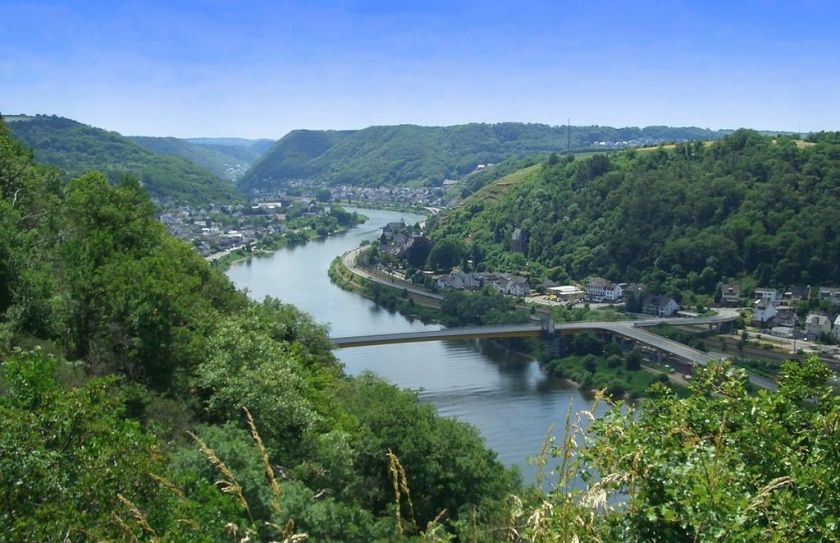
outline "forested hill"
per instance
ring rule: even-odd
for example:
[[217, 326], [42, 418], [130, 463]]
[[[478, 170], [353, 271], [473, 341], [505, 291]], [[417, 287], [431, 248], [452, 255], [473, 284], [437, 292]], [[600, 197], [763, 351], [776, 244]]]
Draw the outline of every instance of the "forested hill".
[[231, 138], [206, 138], [184, 139], [168, 137], [129, 136], [129, 139], [155, 154], [178, 156], [205, 168], [217, 176], [234, 182], [241, 178], [250, 166], [268, 150], [273, 145], [273, 140], [250, 140]]
[[124, 136], [61, 117], [38, 115], [34, 117], [19, 117], [7, 124], [13, 135], [33, 149], [38, 162], [58, 167], [71, 178], [93, 170], [102, 172], [114, 183], [126, 174], [136, 177], [155, 200], [198, 203], [232, 201], [238, 197], [232, 184], [223, 180], [203, 167], [178, 156], [162, 156], [145, 149]]
[[[478, 164], [496, 163], [502, 160], [567, 149], [569, 136], [567, 127], [554, 127], [540, 124], [501, 123], [497, 124], [472, 124], [443, 127], [425, 127], [412, 125], [376, 126], [354, 131], [327, 131], [295, 130], [279, 140], [268, 153], [251, 168], [240, 182], [241, 190], [272, 189], [294, 179], [318, 180], [333, 184], [369, 186], [395, 185], [413, 182], [424, 183], [439, 183], [445, 178], [457, 178], [474, 170]], [[614, 148], [620, 146], [683, 141], [719, 139], [724, 132], [697, 128], [650, 127], [642, 128], [579, 127], [574, 125], [571, 129], [571, 146], [575, 150]]]
[[[694, 143], [647, 151], [631, 151], [571, 161], [554, 156], [513, 183], [496, 182], [439, 217], [432, 235], [437, 239], [467, 240], [465, 250], [479, 267], [513, 271], [529, 268], [536, 278], [547, 277], [562, 281], [584, 279], [592, 273], [617, 281], [642, 281], [676, 295], [685, 290], [711, 294], [720, 280], [733, 279], [769, 286], [788, 286], [792, 284], [836, 284], [840, 275], [840, 145], [835, 134], [816, 135], [810, 143], [762, 135], [742, 129], [715, 144]], [[512, 232], [517, 226], [528, 235], [526, 254], [510, 253]]]

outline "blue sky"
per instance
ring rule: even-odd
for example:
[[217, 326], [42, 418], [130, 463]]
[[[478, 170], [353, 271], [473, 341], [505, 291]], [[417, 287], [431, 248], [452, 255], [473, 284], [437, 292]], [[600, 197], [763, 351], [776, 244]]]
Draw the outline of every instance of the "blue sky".
[[279, 137], [295, 128], [346, 129], [381, 124], [413, 123], [427, 125], [509, 121], [610, 125], [614, 126], [687, 125], [715, 128], [747, 127], [782, 130], [840, 130], [840, 3], [831, 1], [671, 2], [556, 1], [460, 2], [453, 0], [299, 2], [222, 0], [147, 2], [87, 1], [69, 2], [0, 0], [0, 111], [4, 113], [53, 113], [130, 135]]

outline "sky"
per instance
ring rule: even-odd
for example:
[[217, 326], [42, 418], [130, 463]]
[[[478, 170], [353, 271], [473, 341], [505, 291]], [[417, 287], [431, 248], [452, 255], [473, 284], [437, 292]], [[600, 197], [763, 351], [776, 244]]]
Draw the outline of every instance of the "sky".
[[520, 121], [550, 124], [629, 126], [666, 125], [801, 131], [840, 130], [840, 2], [828, 1], [538, 1], [376, 0], [310, 1], [169, 0], [147, 2], [0, 0], [0, 114], [56, 114], [127, 135], [277, 138], [294, 129], [350, 129], [389, 124], [451, 125], [472, 122]]

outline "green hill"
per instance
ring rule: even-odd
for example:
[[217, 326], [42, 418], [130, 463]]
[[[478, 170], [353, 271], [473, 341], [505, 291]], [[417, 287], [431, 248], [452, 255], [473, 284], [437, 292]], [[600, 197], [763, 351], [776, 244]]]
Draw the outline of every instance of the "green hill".
[[[299, 130], [289, 133], [275, 144], [271, 150], [246, 173], [239, 185], [242, 190], [271, 189], [295, 179], [317, 180], [333, 184], [376, 186], [412, 183], [437, 183], [448, 177], [459, 177], [473, 171], [478, 164], [497, 163], [505, 159], [566, 150], [569, 143], [568, 127], [554, 127], [538, 124], [500, 123], [496, 124], [472, 124], [444, 127], [424, 127], [412, 125], [376, 126], [354, 131], [321, 131]], [[644, 128], [571, 127], [571, 146], [573, 150], [616, 148], [666, 142], [719, 139], [724, 132], [697, 128], [648, 127]]]
[[[790, 138], [763, 136], [743, 129], [714, 144], [679, 144], [670, 149], [636, 150], [572, 161], [554, 156], [542, 164], [498, 180], [433, 220], [432, 238], [465, 240], [465, 251], [478, 267], [506, 271], [530, 270], [536, 279], [548, 277], [561, 281], [582, 280], [593, 273], [615, 281], [644, 281], [654, 289], [677, 295], [687, 291], [711, 295], [720, 280], [732, 279], [751, 284], [784, 287], [792, 284], [835, 285], [840, 275], [840, 145], [834, 134], [820, 135], [811, 143]], [[521, 228], [529, 237], [525, 254], [510, 252], [513, 229]]]
[[196, 203], [230, 201], [237, 198], [234, 187], [199, 165], [177, 156], [161, 156], [150, 151], [118, 133], [107, 131], [64, 118], [53, 116], [38, 115], [34, 117], [18, 117], [9, 122], [9, 127], [13, 135], [33, 149], [38, 162], [59, 167], [70, 179], [92, 170], [102, 171], [113, 183], [126, 174], [136, 177], [154, 199], [161, 201], [192, 202]]
[[217, 176], [230, 181], [237, 181], [253, 163], [265, 153], [274, 142], [270, 140], [249, 140], [233, 138], [206, 138], [184, 139], [169, 137], [130, 136], [129, 139], [155, 154], [164, 155], [178, 156], [205, 168]]

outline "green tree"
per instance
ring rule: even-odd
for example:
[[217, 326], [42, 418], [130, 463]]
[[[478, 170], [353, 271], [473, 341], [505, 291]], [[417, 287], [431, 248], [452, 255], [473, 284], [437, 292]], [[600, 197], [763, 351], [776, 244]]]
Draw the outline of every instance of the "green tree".
[[464, 248], [462, 242], [453, 238], [447, 238], [435, 243], [434, 244], [429, 254], [429, 264], [434, 270], [442, 272], [448, 272], [455, 266], [461, 262], [464, 254]]

